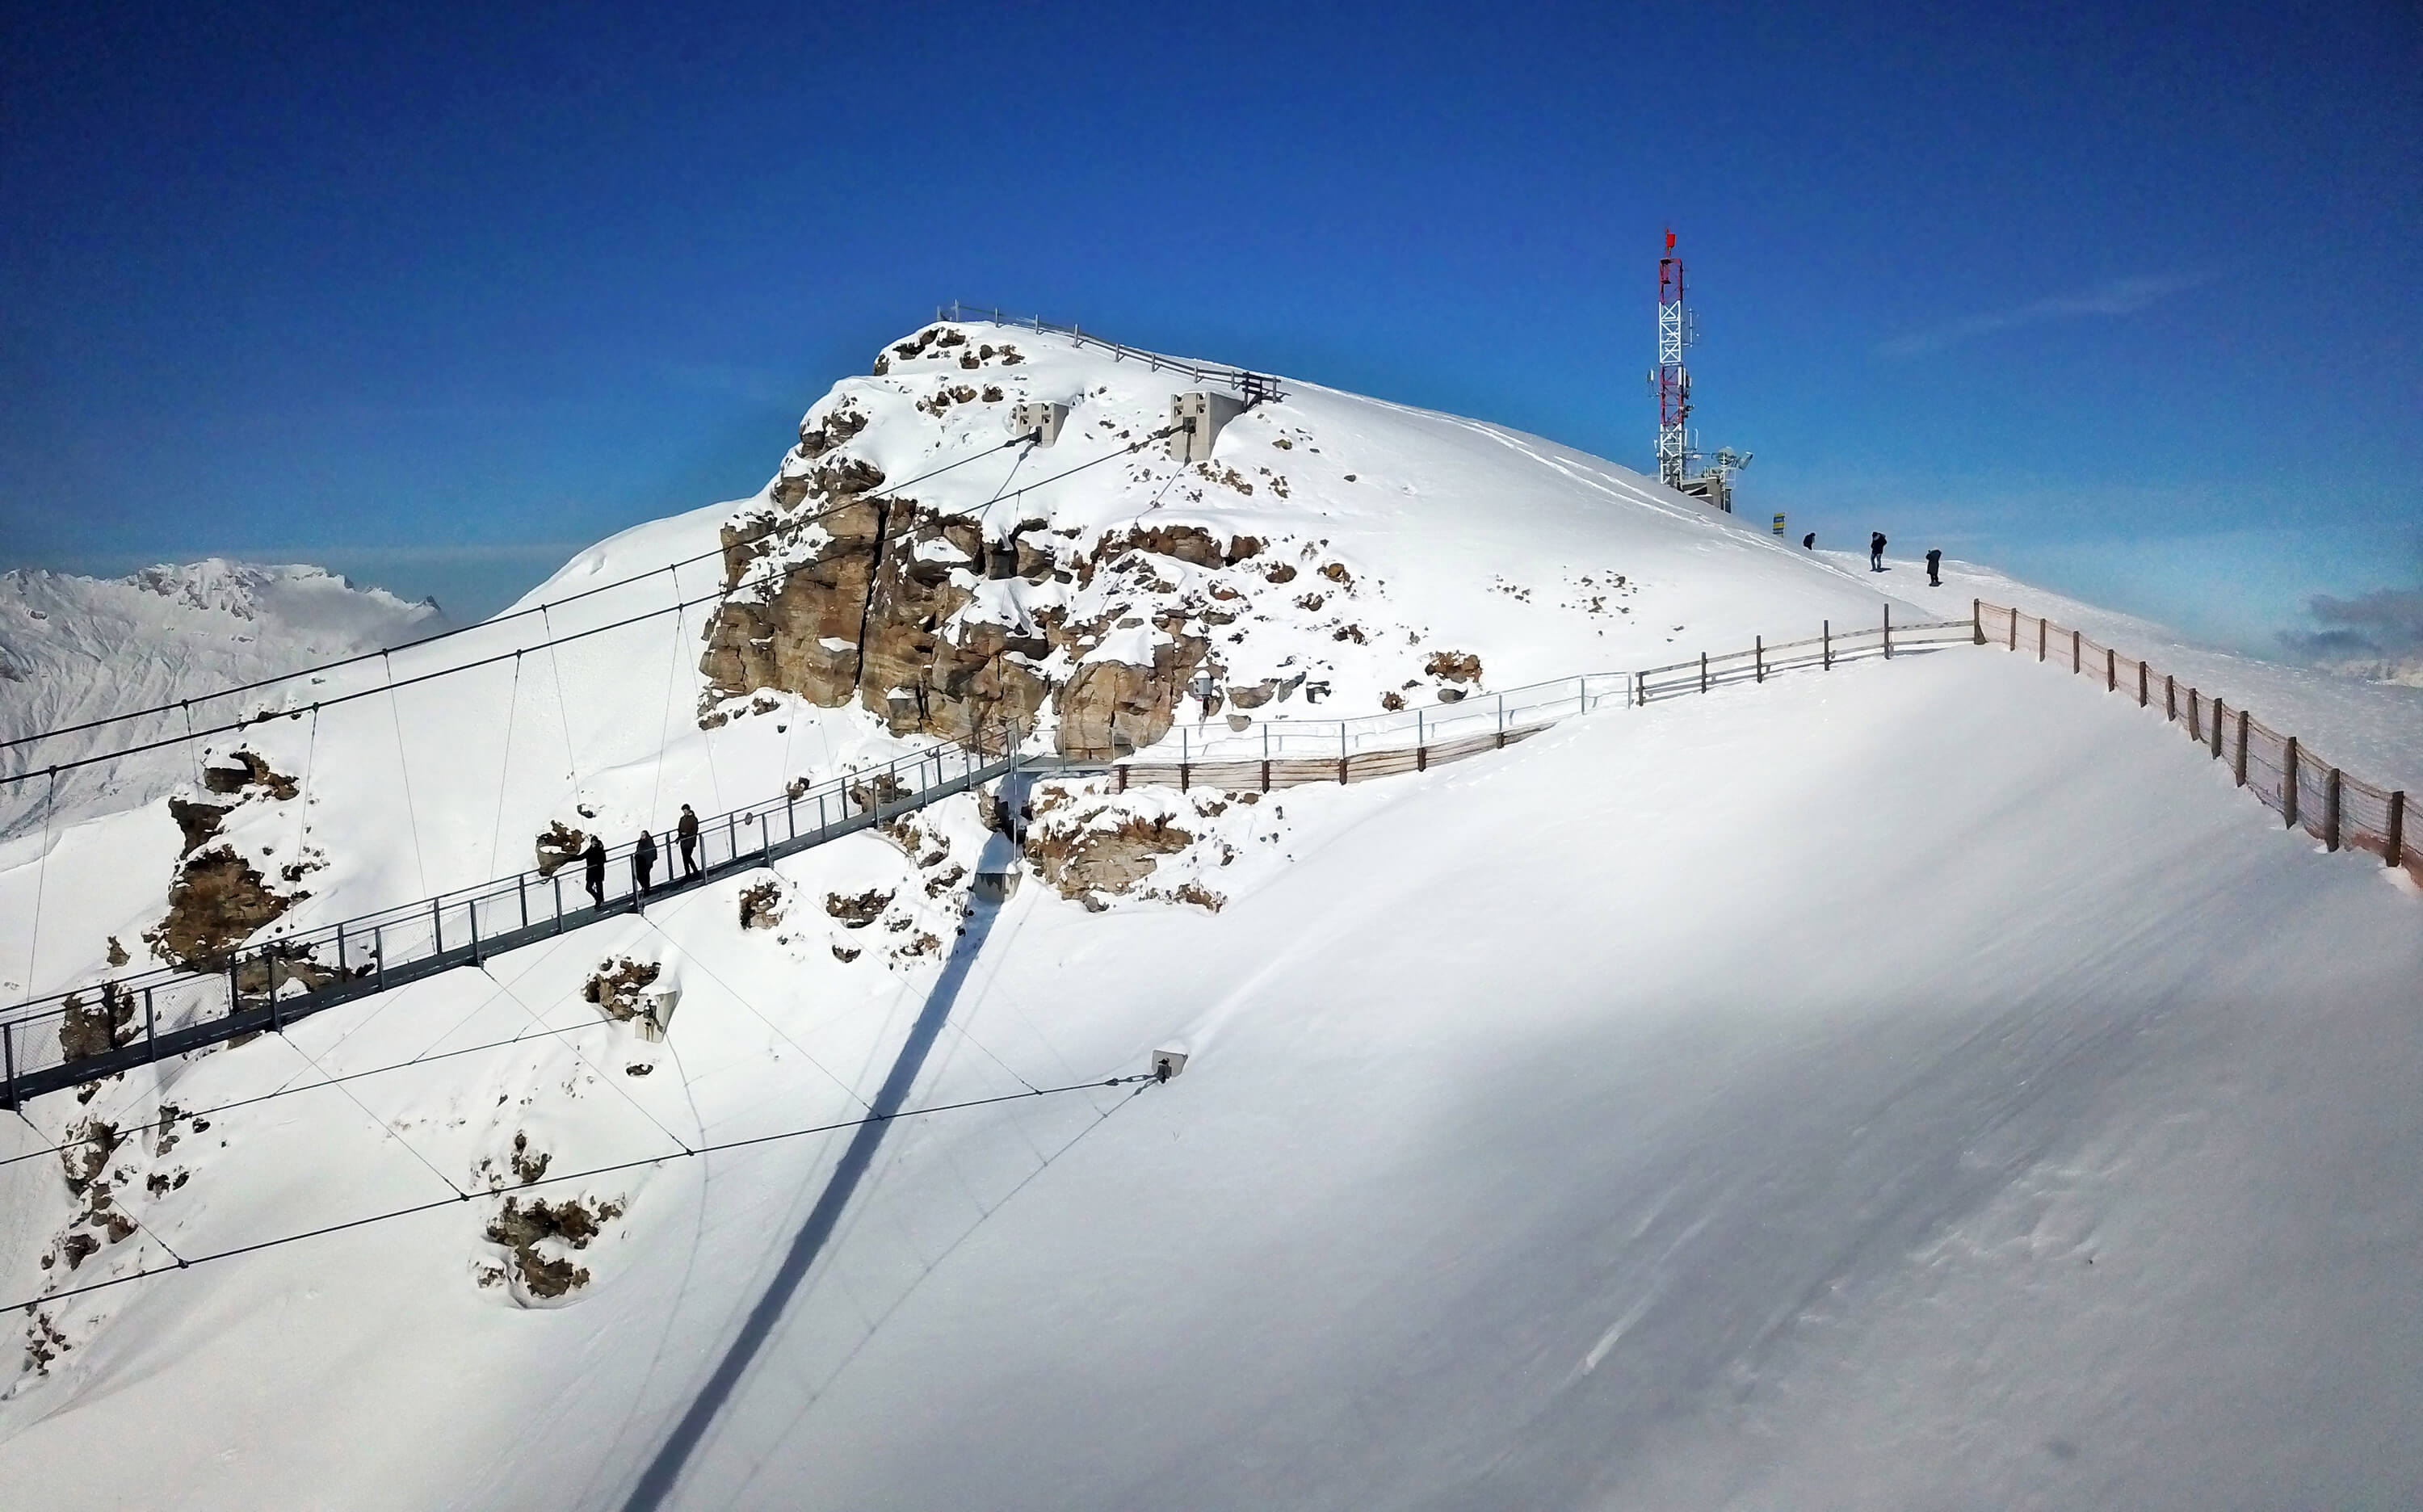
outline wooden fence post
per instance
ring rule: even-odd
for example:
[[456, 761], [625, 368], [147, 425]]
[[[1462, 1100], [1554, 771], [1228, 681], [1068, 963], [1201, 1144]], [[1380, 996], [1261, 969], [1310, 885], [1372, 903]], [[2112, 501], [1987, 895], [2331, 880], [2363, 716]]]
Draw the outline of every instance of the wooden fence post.
[[2175, 675], [2165, 674], [2166, 720], [2175, 724], [2178, 720], [2178, 710]]
[[[2236, 786], [2245, 787], [2247, 779], [2246, 774], [2250, 731], [2250, 713], [2242, 708], [2238, 711], [2238, 747], [2235, 774]], [[2222, 738], [2218, 719], [2218, 703], [2216, 703], [2215, 753], [2219, 756]], [[2291, 749], [2293, 758], [2293, 740]]]
[[2333, 767], [2328, 770], [2324, 791], [2323, 840], [2327, 851], [2336, 851], [2340, 849], [2342, 779], [2340, 769]]
[[1755, 681], [1763, 685], [1764, 678], [1763, 636], [1754, 637]]
[[1821, 636], [1822, 640], [1822, 670], [1830, 670], [1831, 661], [1830, 644], [1830, 620], [1822, 621]]
[[2074, 629], [2072, 632], [2073, 647], [2073, 675], [2079, 674], [2083, 669], [2083, 632]]
[[2116, 651], [2107, 646], [2107, 692], [2116, 692]]
[[2016, 653], [2018, 626], [2020, 615], [2014, 606], [2009, 611], [2007, 650]]
[[2049, 623], [2039, 615], [2039, 662], [2048, 661]]
[[2149, 703], [2149, 669], [2141, 658], [2138, 661], [2138, 692], [2140, 708], [2147, 707]]
[[1892, 656], [1890, 604], [1883, 607], [1883, 655], [1886, 660], [1890, 660]]
[[2203, 740], [2200, 719], [2200, 695], [2198, 690], [2192, 686], [2189, 692], [2188, 709], [2188, 724], [2191, 739], [2201, 743]]
[[2299, 775], [2298, 739], [2292, 735], [2286, 739], [2282, 800], [2285, 827], [2294, 829], [2298, 822]]
[[2401, 789], [2390, 794], [2386, 844], [2387, 865], [2393, 868], [2403, 866], [2405, 792]]
[[1709, 690], [1708, 661], [1707, 654], [1703, 651], [1700, 656], [1700, 690], [1704, 695]]
[[1982, 628], [1982, 599], [1972, 597], [1972, 643], [1979, 645], [1987, 645], [1985, 634]]

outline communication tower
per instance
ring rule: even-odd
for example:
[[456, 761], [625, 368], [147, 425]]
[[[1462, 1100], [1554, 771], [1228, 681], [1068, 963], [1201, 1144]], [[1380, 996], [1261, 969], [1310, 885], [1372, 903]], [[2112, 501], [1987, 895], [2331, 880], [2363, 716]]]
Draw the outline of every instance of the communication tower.
[[1731, 509], [1731, 476], [1750, 461], [1750, 454], [1720, 447], [1708, 468], [1695, 472], [1692, 466], [1704, 454], [1695, 449], [1687, 422], [1692, 409], [1690, 375], [1684, 360], [1685, 349], [1696, 341], [1696, 323], [1685, 301], [1685, 266], [1677, 251], [1675, 233], [1669, 228], [1659, 266], [1658, 367], [1649, 377], [1660, 403], [1656, 451], [1659, 478], [1666, 485], [1708, 501], [1728, 513]]

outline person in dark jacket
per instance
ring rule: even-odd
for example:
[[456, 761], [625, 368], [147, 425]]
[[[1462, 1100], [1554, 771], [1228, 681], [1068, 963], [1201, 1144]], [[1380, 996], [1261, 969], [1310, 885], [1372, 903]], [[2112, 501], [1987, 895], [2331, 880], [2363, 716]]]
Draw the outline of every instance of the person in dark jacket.
[[1887, 537], [1880, 532], [1872, 533], [1870, 547], [1872, 571], [1880, 572], [1885, 570], [1883, 557], [1887, 543]]
[[600, 838], [593, 835], [581, 855], [584, 866], [586, 886], [594, 906], [602, 909], [604, 901], [604, 888], [607, 864], [607, 853]]
[[649, 893], [653, 868], [657, 854], [657, 846], [650, 832], [643, 830], [638, 838], [631, 857], [637, 896], [643, 898]]
[[700, 876], [696, 856], [699, 830], [699, 822], [690, 805], [684, 804], [677, 828], [678, 846], [684, 879]]
[[1940, 565], [1942, 554], [1940, 549], [1930, 548], [1925, 556], [1930, 586], [1940, 586]]
[[1805, 534], [1802, 542], [1804, 549], [1813, 551], [1814, 544], [1816, 538], [1814, 531]]

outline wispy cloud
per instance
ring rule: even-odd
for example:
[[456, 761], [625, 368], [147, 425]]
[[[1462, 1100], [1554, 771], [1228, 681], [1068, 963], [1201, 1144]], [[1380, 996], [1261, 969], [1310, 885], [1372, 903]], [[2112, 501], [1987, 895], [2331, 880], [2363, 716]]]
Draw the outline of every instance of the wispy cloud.
[[1905, 358], [1935, 352], [1972, 339], [2018, 327], [2077, 317], [2121, 316], [2135, 313], [2172, 294], [2213, 281], [2214, 273], [2203, 272], [2115, 279], [2079, 294], [2051, 296], [2010, 310], [1972, 315], [1880, 343], [1877, 349], [1883, 357]]
[[2303, 658], [2325, 661], [2371, 661], [2394, 663], [2423, 660], [2423, 589], [2385, 589], [2346, 599], [2323, 596], [2311, 598], [2307, 612], [2323, 629], [2314, 631], [2283, 631], [2280, 639], [2288, 651]]

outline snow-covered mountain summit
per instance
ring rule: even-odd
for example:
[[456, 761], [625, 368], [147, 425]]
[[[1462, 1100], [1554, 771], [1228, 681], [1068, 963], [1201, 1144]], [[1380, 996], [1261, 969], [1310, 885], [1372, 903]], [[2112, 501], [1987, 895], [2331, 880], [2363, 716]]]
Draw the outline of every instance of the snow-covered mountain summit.
[[[1, 1129], [0, 1306], [24, 1299], [15, 1376], [0, 1363], [0, 1483], [40, 1505], [277, 1504], [299, 1486], [341, 1505], [1139, 1506], [2386, 1504], [2423, 1469], [2406, 1423], [2423, 1347], [2423, 1210], [2404, 1175], [2423, 1154], [2413, 886], [2365, 857], [2314, 854], [2152, 713], [2029, 659], [1962, 645], [1577, 717], [1519, 745], [1379, 782], [1226, 790], [1060, 776], [1036, 787], [1026, 884], [998, 907], [972, 900], [971, 869], [1004, 840], [974, 794], [221, 1048], [39, 1100]], [[1443, 708], [1553, 676], [1629, 669], [1837, 628], [1961, 614], [1987, 577], [1933, 589], [1800, 552], [1622, 468], [1532, 437], [1302, 383], [1232, 418], [1202, 461], [1168, 455], [1169, 371], [1049, 333], [965, 323], [914, 331], [815, 405], [764, 488], [600, 542], [495, 622], [254, 692], [151, 755], [163, 791], [94, 795], [0, 847], [0, 979], [27, 994], [232, 949], [561, 860], [574, 844], [765, 803], [940, 738], [1025, 732], [1037, 757], [1180, 749], [1205, 732]], [[1068, 406], [1053, 446], [1006, 445], [1019, 402]], [[1176, 1082], [1105, 1086], [1167, 1048], [1192, 1057]], [[75, 1034], [139, 1033], [133, 1007], [103, 1000]], [[523, 893], [535, 919], [581, 879], [568, 867]], [[2372, 703], [2361, 727], [2394, 740], [2399, 709]]]

